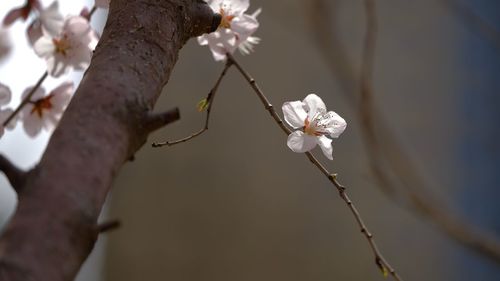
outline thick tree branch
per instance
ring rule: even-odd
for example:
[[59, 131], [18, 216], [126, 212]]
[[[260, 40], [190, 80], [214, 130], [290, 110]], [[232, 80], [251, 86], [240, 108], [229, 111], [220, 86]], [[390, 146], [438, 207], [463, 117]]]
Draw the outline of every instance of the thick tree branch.
[[167, 82], [178, 56], [178, 52], [189, 38], [212, 31], [220, 17], [215, 17], [207, 4], [200, 0], [112, 0], [107, 23], [91, 64], [56, 130], [53, 135], [39, 164], [27, 177], [23, 188], [19, 195], [19, 202], [16, 212], [0, 238], [0, 277], [2, 281], [34, 280], [67, 281], [72, 280], [92, 249], [98, 234], [97, 219], [113, 181], [121, 167], [145, 142], [152, 127], [144, 125], [150, 120], [150, 113], [163, 87]]

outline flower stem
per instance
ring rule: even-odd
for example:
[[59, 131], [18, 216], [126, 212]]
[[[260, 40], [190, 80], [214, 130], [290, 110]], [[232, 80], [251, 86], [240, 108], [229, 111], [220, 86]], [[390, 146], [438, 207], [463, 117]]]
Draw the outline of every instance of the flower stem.
[[[308, 158], [329, 180], [337, 189], [341, 198], [346, 204], [352, 213], [362, 233], [368, 242], [375, 257], [375, 263], [384, 274], [388, 273], [395, 279], [393, 280], [402, 281], [403, 280], [383, 256], [378, 248], [373, 235], [368, 229], [355, 205], [346, 192], [346, 187], [339, 182], [336, 174], [333, 174], [328, 171], [310, 151], [305, 153]], [[292, 132], [284, 123], [262, 91], [260, 89], [255, 80], [242, 67], [231, 54], [227, 54], [228, 60], [232, 62], [250, 85], [259, 98], [266, 109], [270, 114], [281, 129], [288, 135]]]
[[26, 104], [30, 103], [30, 100], [36, 91], [42, 84], [47, 77], [49, 72], [45, 71], [45, 73], [41, 76], [36, 84], [21, 102], [12, 114], [10, 114], [8, 118], [4, 121], [3, 126], [6, 127], [13, 118], [23, 109]]
[[166, 146], [171, 146], [189, 141], [201, 135], [207, 131], [209, 127], [210, 114], [214, 100], [220, 84], [225, 76], [228, 70], [232, 65], [232, 61], [228, 60], [227, 61], [224, 68], [206, 98], [206, 102], [208, 103], [207, 112], [204, 127], [199, 130], [191, 135], [184, 138], [173, 141], [159, 142], [152, 143], [152, 147], [156, 148]]

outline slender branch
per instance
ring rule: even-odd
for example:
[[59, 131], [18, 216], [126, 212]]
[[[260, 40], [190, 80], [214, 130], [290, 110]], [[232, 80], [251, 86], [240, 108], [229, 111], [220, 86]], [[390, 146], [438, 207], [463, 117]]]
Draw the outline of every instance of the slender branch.
[[116, 230], [116, 229], [120, 228], [122, 224], [120, 220], [116, 219], [108, 221], [98, 224], [97, 229], [98, 233], [105, 233]]
[[[330, 181], [336, 188], [341, 198], [346, 204], [351, 211], [361, 231], [367, 240], [375, 258], [375, 263], [384, 274], [384, 275], [389, 274], [396, 280], [403, 280], [383, 256], [378, 248], [373, 235], [368, 229], [355, 205], [346, 192], [346, 187], [339, 183], [337, 175], [329, 172], [312, 153], [307, 152], [305, 153], [308, 158]], [[229, 61], [230, 59], [250, 85], [261, 101], [267, 111], [268, 111], [282, 131], [288, 135], [293, 132], [284, 123], [262, 91], [260, 89], [255, 80], [242, 67], [231, 54], [227, 54]]]
[[25, 105], [29, 103], [31, 98], [34, 94], [36, 91], [42, 84], [48, 76], [48, 72], [46, 70], [45, 72], [39, 79], [36, 84], [25, 97], [14, 111], [14, 112], [10, 114], [8, 118], [4, 121], [3, 125], [5, 128], [9, 122], [15, 118], [24, 107]]
[[16, 192], [19, 193], [22, 188], [24, 185], [26, 177], [27, 172], [24, 171], [15, 166], [15, 165], [4, 156], [0, 154], [0, 171], [2, 171], [5, 175]]
[[88, 20], [90, 21], [90, 20], [96, 11], [97, 10], [97, 6], [94, 5], [91, 9], [88, 16]]
[[157, 148], [165, 146], [171, 146], [189, 141], [201, 135], [206, 132], [209, 128], [209, 123], [211, 110], [214, 102], [214, 100], [220, 84], [225, 76], [228, 70], [232, 66], [232, 61], [227, 60], [223, 69], [219, 76], [214, 85], [205, 99], [207, 104], [208, 104], [206, 117], [204, 127], [198, 131], [184, 138], [173, 141], [159, 142], [154, 142], [151, 146]]
[[[365, 125], [370, 124], [376, 125], [377, 139], [363, 138], [368, 156], [370, 168], [377, 181], [376, 187], [380, 189], [386, 196], [401, 207], [413, 212], [434, 223], [441, 232], [460, 244], [488, 258], [499, 265], [500, 261], [500, 240], [496, 236], [484, 231], [465, 221], [450, 210], [443, 201], [438, 199], [435, 194], [429, 191], [440, 189], [439, 185], [423, 176], [414, 160], [382, 117], [380, 112], [373, 106], [369, 122], [361, 122], [361, 130], [366, 137], [372, 135]], [[340, 74], [344, 78], [339, 81], [344, 95], [349, 104], [354, 107], [353, 98], [353, 90], [358, 79], [352, 68], [352, 64], [345, 61], [347, 51], [344, 50], [336, 31], [332, 29], [324, 30], [319, 19], [328, 19], [332, 20], [336, 18], [332, 13], [338, 10], [326, 4], [335, 5], [336, 1], [314, 0], [311, 4], [315, 17], [311, 17], [312, 25], [312, 31], [316, 34], [317, 42], [329, 66], [335, 74]], [[382, 169], [388, 165], [398, 179], [394, 179], [391, 173]], [[364, 120], [361, 116], [358, 120]]]
[[144, 125], [143, 125], [146, 129], [147, 131], [152, 132], [161, 128], [180, 119], [180, 113], [178, 108], [177, 107], [172, 109], [165, 112], [157, 113], [148, 113], [144, 119]]

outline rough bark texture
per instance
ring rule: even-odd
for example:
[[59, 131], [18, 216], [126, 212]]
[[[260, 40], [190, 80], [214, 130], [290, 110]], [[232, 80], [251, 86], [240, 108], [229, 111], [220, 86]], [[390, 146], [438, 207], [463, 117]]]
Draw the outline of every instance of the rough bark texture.
[[178, 111], [173, 111], [167, 114], [153, 115], [151, 111], [177, 60], [178, 52], [189, 38], [214, 30], [220, 20], [203, 1], [193, 0], [112, 0], [108, 21], [90, 66], [80, 85], [59, 126], [54, 133], [40, 162], [28, 175], [19, 190], [19, 203], [15, 214], [0, 239], [0, 280], [46, 280], [55, 281], [72, 280], [92, 249], [98, 234], [96, 222], [112, 182], [121, 167], [144, 143], [149, 133], [172, 120], [178, 119]]

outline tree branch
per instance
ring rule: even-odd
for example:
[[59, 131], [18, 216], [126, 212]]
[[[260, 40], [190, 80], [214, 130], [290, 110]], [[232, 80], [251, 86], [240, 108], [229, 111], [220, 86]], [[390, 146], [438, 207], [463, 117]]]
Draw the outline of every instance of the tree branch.
[[17, 210], [0, 238], [0, 276], [9, 281], [34, 280], [67, 281], [72, 280], [92, 249], [98, 235], [97, 219], [113, 181], [123, 164], [145, 143], [151, 128], [143, 125], [168, 79], [178, 57], [178, 52], [189, 38], [213, 31], [217, 18], [208, 5], [200, 0], [112, 0], [107, 23], [91, 64], [64, 115], [52, 136], [39, 164], [27, 177], [19, 199]]
[[214, 101], [216, 95], [220, 84], [225, 76], [229, 68], [231, 67], [232, 63], [228, 60], [225, 65], [216, 82], [205, 99], [206, 104], [208, 104], [204, 127], [198, 131], [186, 137], [176, 140], [172, 141], [158, 142], [154, 142], [151, 146], [157, 148], [165, 146], [171, 146], [189, 141], [199, 136], [208, 131], [209, 127], [210, 115], [211, 111]]
[[121, 227], [121, 221], [119, 220], [111, 220], [98, 224], [97, 227], [97, 232], [103, 234], [101, 233], [106, 233], [117, 229]]

